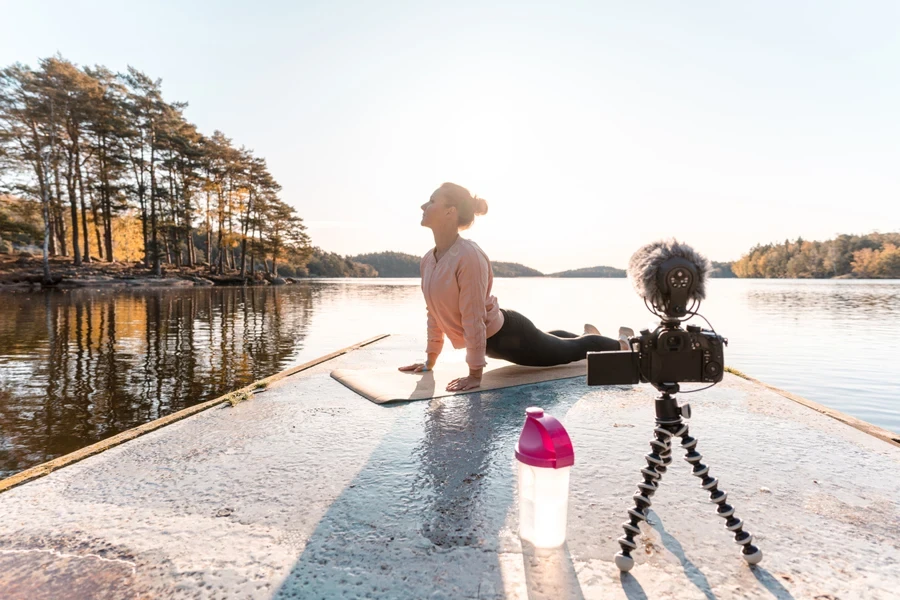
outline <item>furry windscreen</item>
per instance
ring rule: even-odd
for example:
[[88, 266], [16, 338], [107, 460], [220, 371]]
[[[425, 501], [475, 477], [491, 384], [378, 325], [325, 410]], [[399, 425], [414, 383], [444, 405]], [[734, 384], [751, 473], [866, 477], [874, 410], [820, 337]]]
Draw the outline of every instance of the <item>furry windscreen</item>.
[[661, 240], [646, 245], [637, 250], [631, 257], [628, 265], [627, 272], [637, 293], [655, 306], [662, 306], [665, 299], [659, 288], [657, 277], [659, 269], [669, 258], [680, 257], [689, 261], [695, 265], [699, 275], [693, 299], [701, 300], [705, 299], [705, 287], [708, 274], [711, 268], [710, 261], [687, 244], [683, 244], [673, 238], [666, 240]]

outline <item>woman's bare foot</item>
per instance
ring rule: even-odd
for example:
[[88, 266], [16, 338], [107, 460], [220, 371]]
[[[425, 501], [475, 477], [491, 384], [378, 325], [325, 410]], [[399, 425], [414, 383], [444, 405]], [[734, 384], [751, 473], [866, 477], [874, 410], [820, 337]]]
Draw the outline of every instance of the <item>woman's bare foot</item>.
[[634, 332], [633, 329], [626, 327], [620, 327], [618, 333], [618, 338], [620, 345], [621, 350], [627, 351], [631, 349], [630, 342], [630, 338], [634, 336]]
[[584, 333], [585, 335], [590, 334], [601, 335], [599, 330], [594, 326], [591, 324], [585, 324], [584, 327]]

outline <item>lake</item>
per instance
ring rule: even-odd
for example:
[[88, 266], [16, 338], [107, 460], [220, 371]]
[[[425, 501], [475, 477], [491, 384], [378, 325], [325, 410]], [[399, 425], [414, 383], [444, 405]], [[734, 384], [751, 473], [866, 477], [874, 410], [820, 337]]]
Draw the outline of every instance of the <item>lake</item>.
[[[381, 333], [424, 334], [425, 314], [418, 279], [311, 280], [285, 287], [0, 292], [0, 479], [127, 429], [221, 395], [250, 382]], [[726, 364], [762, 380], [895, 432], [900, 432], [900, 413], [897, 402], [900, 380], [900, 281], [714, 279], [700, 311], [728, 341]], [[495, 280], [494, 291], [502, 307], [521, 311], [543, 329], [566, 329], [580, 333], [586, 321], [613, 337], [621, 324], [639, 330], [656, 324], [626, 279], [572, 279], [522, 278]], [[463, 360], [464, 352], [453, 350], [455, 359]], [[409, 356], [410, 363], [423, 357], [418, 354]], [[648, 402], [656, 395], [648, 386]]]

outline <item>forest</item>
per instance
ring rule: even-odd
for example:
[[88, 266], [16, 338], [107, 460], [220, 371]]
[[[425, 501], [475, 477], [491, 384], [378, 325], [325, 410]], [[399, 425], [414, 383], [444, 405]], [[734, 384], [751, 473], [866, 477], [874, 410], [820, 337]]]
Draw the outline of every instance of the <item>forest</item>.
[[205, 266], [211, 273], [255, 274], [258, 266], [268, 276], [278, 276], [278, 262], [304, 260], [312, 251], [303, 222], [294, 208], [280, 197], [281, 188], [268, 169], [265, 159], [236, 144], [221, 131], [205, 136], [183, 116], [187, 103], [164, 100], [160, 81], [130, 66], [125, 73], [115, 73], [103, 66], [79, 67], [59, 55], [40, 60], [36, 69], [18, 63], [0, 70], [0, 187], [9, 197], [0, 206], [0, 239], [36, 238], [43, 251], [44, 281], [50, 281], [50, 257], [70, 257], [74, 267], [94, 261], [116, 261], [129, 235], [139, 237], [140, 261], [158, 277], [164, 264], [179, 267]]
[[900, 233], [871, 233], [864, 235], [841, 235], [826, 241], [806, 241], [799, 238], [793, 242], [787, 240], [779, 244], [757, 245], [740, 259], [731, 264], [735, 276], [743, 278], [828, 278], [839, 277], [872, 278], [900, 278]]

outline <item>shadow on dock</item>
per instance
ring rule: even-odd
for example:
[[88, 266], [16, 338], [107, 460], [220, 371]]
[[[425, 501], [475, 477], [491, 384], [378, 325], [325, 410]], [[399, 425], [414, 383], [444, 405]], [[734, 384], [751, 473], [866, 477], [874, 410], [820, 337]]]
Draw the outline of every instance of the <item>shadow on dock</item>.
[[[275, 597], [280, 598], [342, 597], [445, 598], [506, 598], [504, 590], [514, 583], [499, 556], [519, 552], [517, 533], [503, 527], [514, 500], [513, 450], [528, 406], [540, 405], [548, 411], [562, 416], [580, 397], [554, 382], [510, 390], [494, 391], [384, 407], [403, 412], [354, 480], [328, 508]], [[519, 559], [518, 579], [526, 579], [529, 598], [582, 598], [570, 557], [564, 547], [559, 555]], [[561, 586], [569, 592], [563, 597], [557, 593]]]

